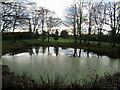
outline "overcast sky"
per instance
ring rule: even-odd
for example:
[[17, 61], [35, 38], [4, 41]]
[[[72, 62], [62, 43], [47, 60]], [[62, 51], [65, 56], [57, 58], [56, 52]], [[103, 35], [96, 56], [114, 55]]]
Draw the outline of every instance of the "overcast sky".
[[[68, 7], [73, 3], [73, 1], [76, 1], [76, 0], [28, 0], [28, 1], [36, 2], [37, 3], [38, 7], [41, 7], [42, 6], [50, 10], [55, 11], [56, 14], [59, 18], [63, 18], [64, 16], [65, 9]], [[114, 1], [114, 0], [104, 0], [104, 1]], [[9, 1], [9, 0], [4, 0], [4, 1]], [[96, 0], [96, 1], [101, 1], [101, 0]], [[11, 0], [11, 1], [14, 1], [14, 0]], [[118, 0], [115, 0], [115, 1], [118, 1]], [[1, 2], [2, 0], [0, 0]], [[21, 2], [22, 0], [20, 0]], [[86, 0], [83, 0], [86, 1]], [[19, 1], [19, 0], [18, 1]], [[24, 0], [23, 0], [24, 1]]]
[[[50, 10], [55, 11], [56, 15], [61, 18], [65, 17], [64, 16], [64, 14], [65, 8], [66, 8], [72, 4], [73, 2], [73, 0], [30, 0], [37, 3], [39, 5], [37, 6], [42, 6], [48, 8]], [[108, 1], [115, 1], [113, 0], [105, 0]], [[98, 1], [102, 1], [100, 0], [95, 0]], [[116, 1], [118, 0], [114, 0]]]
[[55, 11], [56, 15], [61, 18], [63, 18], [63, 15], [65, 8], [72, 4], [72, 1], [74, 0], [32, 0], [38, 4], [38, 6], [42, 6], [48, 8], [50, 10]]

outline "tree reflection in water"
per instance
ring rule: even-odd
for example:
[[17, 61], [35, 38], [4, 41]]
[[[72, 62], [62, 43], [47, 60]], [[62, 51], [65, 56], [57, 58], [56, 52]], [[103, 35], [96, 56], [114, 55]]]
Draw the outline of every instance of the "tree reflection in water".
[[36, 55], [38, 55], [39, 51], [39, 47], [37, 46], [35, 47]]
[[89, 52], [90, 52], [88, 48], [87, 53], [87, 57], [89, 57]]
[[[66, 53], [64, 52], [67, 56], [74, 57], [80, 57], [84, 55], [86, 57], [90, 57], [91, 53], [92, 55], [93, 53], [92, 54], [88, 48], [87, 50], [74, 48], [70, 50], [67, 50], [67, 48], [61, 47], [62, 51], [63, 50], [66, 50]], [[46, 54], [51, 55], [52, 52], [50, 47], [48, 46], [49, 47], [43, 46], [41, 47], [37, 46], [36, 46], [33, 51], [33, 48], [30, 48], [28, 51], [30, 56], [35, 54], [36, 55], [40, 54], [39, 53], [44, 53], [42, 54], [48, 53]], [[58, 56], [59, 52], [59, 49], [60, 47], [53, 47], [52, 51], [53, 50], [55, 54], [55, 56]], [[100, 54], [96, 54], [97, 57], [102, 56]], [[14, 56], [15, 53], [12, 53], [10, 54]], [[47, 53], [46, 51], [47, 48]], [[40, 52], [40, 51], [41, 51], [42, 52]]]
[[44, 55], [46, 48], [44, 45], [42, 48], [42, 52]]
[[76, 57], [77, 55], [77, 48], [74, 48], [74, 52], [73, 57]]
[[32, 48], [31, 48], [27, 51], [29, 51], [29, 55], [32, 56], [33, 53], [34, 55]]
[[79, 49], [79, 58], [81, 55], [81, 49]]
[[13, 52], [9, 55], [12, 55], [14, 58], [15, 53]]
[[50, 50], [48, 45], [48, 55], [50, 55]]
[[58, 47], [54, 47], [54, 51], [56, 55], [57, 56], [58, 56], [59, 48]]

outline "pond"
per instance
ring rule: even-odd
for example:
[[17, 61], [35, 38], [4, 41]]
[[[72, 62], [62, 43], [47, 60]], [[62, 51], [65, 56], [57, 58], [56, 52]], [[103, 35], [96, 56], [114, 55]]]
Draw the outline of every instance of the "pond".
[[21, 75], [25, 74], [29, 76], [33, 79], [37, 81], [41, 81], [40, 80], [41, 75], [46, 81], [47, 79], [48, 74], [50, 78], [54, 80], [57, 74], [63, 78], [64, 76], [64, 80], [67, 81], [75, 82], [77, 80], [81, 80], [82, 83], [86, 82], [84, 80], [88, 81], [89, 82], [95, 74], [95, 73], [99, 75], [100, 77], [107, 74], [113, 74], [113, 73], [118, 71], [118, 69], [120, 61], [119, 59], [114, 59], [110, 58], [107, 56], [102, 56], [89, 51], [89, 50], [86, 51], [82, 49], [72, 48], [53, 47], [45, 47], [39, 46], [41, 47], [34, 47], [30, 48], [26, 51], [21, 53], [13, 54], [15, 53], [9, 54], [5, 54], [7, 55], [2, 56], [2, 63], [3, 65], [7, 65], [10, 69], [10, 70], [16, 74]]

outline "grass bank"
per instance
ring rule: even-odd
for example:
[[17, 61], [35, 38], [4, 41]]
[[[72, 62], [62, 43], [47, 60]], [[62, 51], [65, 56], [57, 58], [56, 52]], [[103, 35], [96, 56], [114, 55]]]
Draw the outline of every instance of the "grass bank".
[[15, 75], [14, 73], [10, 72], [10, 69], [6, 66], [3, 65], [2, 68], [2, 86], [3, 90], [5, 89], [12, 88], [19, 90], [20, 89], [34, 89], [41, 88], [42, 90], [46, 89], [44, 90], [52, 90], [54, 89], [59, 90], [63, 89], [74, 90], [78, 89], [83, 90], [87, 89], [91, 90], [95, 89], [93, 90], [102, 90], [104, 89], [111, 90], [115, 89], [116, 90], [119, 88], [120, 88], [120, 73], [117, 73], [113, 75], [107, 75], [103, 77], [102, 76], [99, 80], [97, 77], [98, 77], [97, 73], [93, 78], [93, 82], [89, 83], [84, 84], [86, 85], [81, 85], [81, 82], [80, 84], [79, 80], [74, 83], [70, 83], [68, 84], [67, 82], [65, 83], [64, 84], [65, 80], [62, 76], [61, 79], [59, 75], [57, 75], [55, 80], [52, 80], [48, 75], [47, 81], [44, 80], [42, 76], [41, 75], [41, 79], [40, 82], [36, 82], [29, 77], [25, 76], [27, 75], [25, 74], [22, 76]]
[[48, 44], [47, 39], [46, 39], [43, 43], [41, 39], [24, 40], [18, 40], [15, 42], [11, 44], [11, 41], [8, 40], [8, 41], [3, 40], [2, 47], [2, 54], [13, 52], [21, 52], [25, 50], [27, 50], [28, 47], [35, 46], [47, 46], [60, 47], [64, 47], [68, 48], [70, 47], [75, 48], [79, 48], [91, 51], [96, 53], [97, 54], [104, 55], [108, 55], [109, 57], [116, 58], [120, 58], [120, 46], [114, 47], [114, 48], [110, 46], [110, 44], [106, 42], [102, 42], [102, 43], [101, 47], [98, 46], [96, 41], [91, 41], [90, 44], [85, 43], [84, 44], [82, 40], [82, 44], [79, 44], [79, 41], [78, 43], [74, 43], [74, 40], [72, 39], [68, 39], [58, 38], [60, 39], [56, 41], [52, 38], [50, 38], [50, 42]]

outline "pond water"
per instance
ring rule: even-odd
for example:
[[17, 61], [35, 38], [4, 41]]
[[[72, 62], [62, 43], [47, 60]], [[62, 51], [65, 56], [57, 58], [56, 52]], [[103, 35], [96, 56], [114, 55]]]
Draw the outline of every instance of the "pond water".
[[33, 79], [39, 81], [41, 76], [45, 79], [47, 80], [47, 76], [48, 74], [51, 79], [55, 79], [55, 76], [58, 75], [62, 77], [67, 81], [69, 81], [73, 82], [77, 80], [81, 80], [81, 82], [83, 82], [85, 78], [85, 80], [89, 81], [94, 74], [96, 73], [100, 76], [102, 76], [105, 74], [113, 74], [113, 73], [118, 71], [118, 69], [120, 61], [119, 59], [114, 59], [110, 58], [107, 56], [101, 56], [96, 54], [92, 52], [86, 51], [82, 49], [72, 48], [51, 47], [43, 47], [39, 46], [41, 47], [34, 47], [30, 48], [26, 51], [21, 53], [15, 54], [13, 52], [11, 56], [11, 54], [7, 54], [3, 56], [2, 57], [2, 63], [3, 65], [7, 65], [10, 69], [10, 70], [16, 74], [21, 75], [27, 73], [25, 74], [29, 76]]

